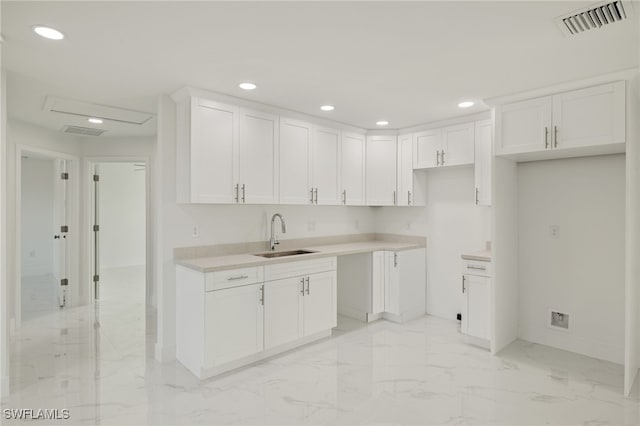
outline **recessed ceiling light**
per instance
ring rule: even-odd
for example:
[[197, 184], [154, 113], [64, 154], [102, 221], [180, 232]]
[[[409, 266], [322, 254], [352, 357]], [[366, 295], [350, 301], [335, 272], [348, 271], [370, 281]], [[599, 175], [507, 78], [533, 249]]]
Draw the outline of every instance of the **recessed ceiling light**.
[[332, 111], [336, 108], [334, 106], [330, 105], [324, 105], [319, 108], [323, 111]]
[[253, 90], [257, 88], [257, 86], [255, 83], [247, 82], [243, 82], [239, 84], [239, 87], [244, 90]]
[[98, 118], [89, 118], [88, 121], [93, 124], [102, 124], [103, 122], [103, 120]]
[[64, 39], [64, 34], [58, 30], [48, 27], [40, 25], [36, 25], [32, 27], [34, 32], [42, 37], [53, 40], [60, 40]]
[[474, 102], [470, 101], [462, 101], [464, 102], [460, 102], [458, 105], [459, 108], [468, 108], [474, 105]]
[[390, 123], [389, 122], [385, 120], [380, 120], [382, 121], [378, 121], [377, 120], [376, 125], [381, 126], [386, 126]]

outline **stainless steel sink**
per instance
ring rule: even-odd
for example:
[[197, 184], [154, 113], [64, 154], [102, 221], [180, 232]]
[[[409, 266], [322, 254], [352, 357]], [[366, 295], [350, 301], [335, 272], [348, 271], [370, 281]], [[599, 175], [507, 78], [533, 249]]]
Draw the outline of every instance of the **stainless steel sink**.
[[292, 250], [290, 251], [269, 252], [253, 254], [255, 255], [253, 256], [258, 256], [266, 258], [274, 258], [299, 255], [315, 253], [315, 251], [303, 250]]

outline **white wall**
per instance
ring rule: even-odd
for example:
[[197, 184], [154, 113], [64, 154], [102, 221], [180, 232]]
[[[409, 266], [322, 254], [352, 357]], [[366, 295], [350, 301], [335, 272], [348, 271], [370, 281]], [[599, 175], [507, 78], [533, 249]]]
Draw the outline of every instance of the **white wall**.
[[22, 159], [21, 176], [22, 180], [21, 207], [21, 236], [22, 276], [53, 274], [54, 225], [53, 221], [54, 211], [54, 180], [55, 167], [54, 160], [29, 157]]
[[100, 264], [102, 269], [145, 265], [146, 222], [145, 173], [132, 163], [101, 163], [99, 172], [100, 176], [99, 204], [100, 230]]
[[[427, 206], [421, 216], [420, 228], [424, 228], [426, 219], [427, 253], [427, 312], [432, 315], [453, 320], [461, 310], [462, 302], [461, 283], [461, 254], [465, 252], [483, 250], [487, 241], [491, 240], [491, 208], [474, 205], [474, 172], [471, 166], [460, 167], [431, 170], [427, 172]], [[409, 218], [396, 221], [398, 227], [406, 226]], [[390, 221], [395, 219], [388, 217]]]
[[[524, 163], [518, 164], [519, 308], [519, 336], [523, 339], [619, 363], [623, 362], [624, 341], [625, 221], [625, 155], [606, 156]], [[570, 332], [557, 331], [547, 327], [548, 309], [557, 309], [570, 314]], [[559, 225], [559, 239], [551, 238], [550, 225]]]

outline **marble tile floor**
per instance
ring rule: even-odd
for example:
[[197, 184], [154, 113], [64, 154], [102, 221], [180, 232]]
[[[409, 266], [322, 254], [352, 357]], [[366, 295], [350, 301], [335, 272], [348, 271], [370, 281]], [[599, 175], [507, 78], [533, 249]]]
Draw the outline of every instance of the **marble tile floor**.
[[[144, 306], [128, 302], [124, 314], [117, 300], [104, 300], [96, 307], [85, 307], [60, 311], [30, 327], [24, 327], [12, 343], [12, 395], [2, 403], [2, 408], [68, 408], [71, 419], [52, 424], [151, 425], [233, 424], [238, 425], [422, 425], [448, 424], [501, 425], [640, 425], [640, 399], [637, 393], [627, 399], [622, 394], [622, 366], [518, 340], [496, 358], [484, 350], [463, 343], [456, 323], [432, 317], [424, 317], [402, 325], [381, 321], [367, 325], [342, 317], [332, 337], [217, 378], [199, 381], [177, 362], [159, 364], [152, 359], [153, 333], [144, 330]], [[3, 419], [1, 424], [18, 424]]]

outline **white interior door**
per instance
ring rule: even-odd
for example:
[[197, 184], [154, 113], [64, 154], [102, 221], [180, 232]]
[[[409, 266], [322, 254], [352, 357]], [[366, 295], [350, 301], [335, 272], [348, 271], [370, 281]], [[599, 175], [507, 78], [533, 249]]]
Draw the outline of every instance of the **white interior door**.
[[67, 212], [68, 185], [69, 177], [67, 160], [56, 160], [56, 184], [54, 200], [54, 273], [56, 281], [58, 284], [58, 298], [59, 306], [62, 307], [66, 306], [67, 288], [69, 283], [68, 276], [69, 267], [68, 250], [68, 236], [69, 232]]

